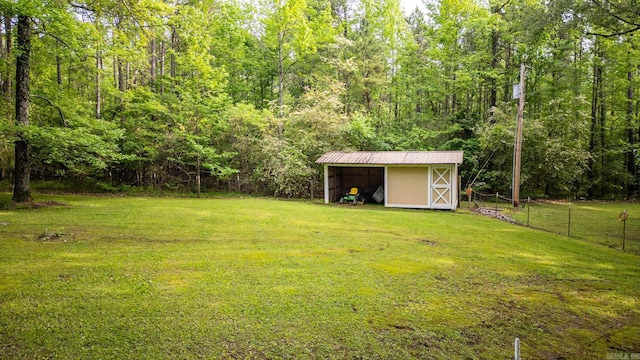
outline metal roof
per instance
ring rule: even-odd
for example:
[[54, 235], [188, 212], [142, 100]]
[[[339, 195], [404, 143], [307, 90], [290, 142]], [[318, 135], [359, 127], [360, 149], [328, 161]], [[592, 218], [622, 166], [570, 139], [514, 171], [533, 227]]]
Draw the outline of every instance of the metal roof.
[[441, 164], [461, 164], [463, 161], [463, 151], [383, 151], [377, 152], [373, 152], [328, 152], [321, 156], [316, 162], [320, 164], [337, 164], [380, 165], [418, 165]]

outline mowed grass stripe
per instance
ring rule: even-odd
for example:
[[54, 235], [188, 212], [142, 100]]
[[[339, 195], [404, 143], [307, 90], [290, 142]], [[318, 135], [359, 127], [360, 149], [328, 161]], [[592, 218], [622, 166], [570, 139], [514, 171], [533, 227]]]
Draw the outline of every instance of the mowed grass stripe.
[[[597, 245], [464, 213], [384, 209], [380, 207], [327, 206], [310, 203], [259, 198], [228, 199], [62, 196], [37, 194], [38, 200], [61, 202], [66, 206], [0, 211], [0, 260], [0, 357], [117, 358], [231, 358], [509, 358], [516, 335], [522, 340], [522, 352], [529, 358], [571, 357], [615, 351], [640, 351], [638, 306], [640, 265], [638, 256]], [[60, 234], [55, 240], [37, 240], [46, 231]]]

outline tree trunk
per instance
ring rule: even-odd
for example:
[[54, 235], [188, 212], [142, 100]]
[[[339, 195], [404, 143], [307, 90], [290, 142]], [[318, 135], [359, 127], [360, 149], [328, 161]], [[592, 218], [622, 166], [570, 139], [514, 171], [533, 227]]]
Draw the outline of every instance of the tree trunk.
[[152, 83], [153, 86], [155, 86], [156, 78], [157, 58], [156, 39], [152, 37], [150, 45], [151, 56], [150, 59], [150, 79]]
[[172, 51], [170, 57], [170, 76], [173, 80], [176, 76], [176, 63], [175, 52], [177, 51], [178, 43], [178, 37], [177, 33], [175, 29], [172, 29], [171, 36], [171, 47]]
[[117, 70], [118, 88], [121, 93], [124, 93], [126, 89], [125, 82], [125, 71], [123, 68], [123, 64], [122, 60], [118, 58], [117, 61]]
[[511, 97], [511, 90], [512, 85], [510, 80], [510, 76], [512, 73], [511, 59], [512, 55], [512, 50], [511, 45], [508, 41], [506, 45], [505, 62], [505, 74], [508, 74], [505, 77], [503, 98], [503, 102], [508, 102]]
[[[457, 90], [454, 85], [452, 85], [451, 88], [452, 92], [451, 101], [451, 107], [450, 114], [454, 116], [457, 110], [457, 104], [458, 100], [457, 95]], [[454, 69], [452, 69], [452, 80], [451, 84], [456, 84], [457, 80], [457, 77]]]
[[[59, 88], [62, 89], [62, 85], [63, 81], [62, 76], [62, 66], [61, 62], [62, 62], [60, 55], [56, 52], [56, 67], [57, 83]], [[56, 43], [58, 49], [59, 49], [61, 45], [59, 40], [57, 40]]]
[[[494, 73], [496, 73], [499, 65], [498, 53], [499, 33], [497, 30], [493, 30], [491, 36], [491, 48], [492, 56], [491, 67]], [[489, 108], [492, 113], [497, 104], [497, 95], [496, 80], [493, 74], [492, 75], [489, 82], [490, 90], [489, 104]]]
[[[19, 14], [17, 28], [17, 47], [18, 53], [16, 67], [16, 120], [18, 125], [23, 126], [27, 126], [29, 122], [29, 76], [31, 41], [31, 18]], [[18, 140], [15, 141], [15, 179], [13, 196], [12, 200], [15, 202], [28, 202], [32, 201], [30, 190], [30, 170], [29, 147], [26, 139], [24, 139], [22, 134], [18, 132]]]
[[284, 84], [283, 86], [284, 78], [284, 66], [283, 51], [284, 34], [279, 32], [278, 37], [278, 115], [281, 119], [284, 115], [283, 113], [284, 95]]
[[604, 94], [603, 77], [603, 69], [601, 65], [599, 69], [598, 80], [598, 88], [599, 110], [599, 120], [600, 152], [601, 170], [606, 168], [605, 160], [606, 138], [606, 106]]
[[[5, 47], [4, 52], [5, 60], [7, 61], [11, 58], [12, 46], [12, 28], [11, 19], [8, 15], [4, 17], [5, 33]], [[11, 91], [11, 87], [12, 87], [10, 75], [8, 71], [3, 77], [2, 82], [2, 93], [8, 95]]]
[[113, 61], [112, 59], [113, 80], [116, 87], [117, 87], [119, 83], [118, 80], [118, 65], [117, 56], [114, 56]]
[[284, 34], [279, 32], [278, 37], [278, 119], [278, 136], [282, 136], [284, 132], [284, 124], [282, 119], [284, 116], [284, 111], [283, 107], [284, 103], [284, 65], [283, 50]]
[[595, 167], [596, 163], [595, 161], [596, 155], [596, 137], [598, 121], [597, 115], [598, 111], [598, 82], [600, 77], [599, 66], [594, 59], [593, 70], [592, 97], [591, 102], [591, 116], [589, 150], [590, 155], [589, 160], [588, 175], [591, 185], [589, 188], [589, 196], [593, 197], [597, 195], [595, 180], [596, 180], [597, 174]]
[[101, 119], [101, 104], [102, 100], [101, 89], [101, 70], [102, 66], [101, 51], [97, 49], [96, 56], [96, 100], [95, 115], [96, 119]]
[[201, 161], [200, 157], [198, 157], [197, 162], [196, 185], [197, 187], [197, 197], [200, 198], [201, 196]]
[[[603, 66], [599, 59], [597, 58], [593, 60], [593, 82], [592, 87], [591, 120], [589, 150], [591, 156], [589, 162], [589, 180], [591, 184], [589, 191], [589, 196], [594, 197], [600, 196], [605, 192], [603, 176], [605, 167], [605, 145], [606, 137], [605, 120], [606, 114], [605, 110], [603, 86]], [[601, 53], [597, 50], [596, 55]]]
[[132, 73], [131, 64], [128, 60], [125, 64], [125, 77], [123, 91], [128, 90], [131, 88], [132, 80], [133, 78], [133, 83], [135, 83], [135, 73], [133, 76]]
[[[159, 65], [159, 74], [161, 78], [161, 80], [164, 76], [165, 58], [165, 43], [163, 40], [161, 43], [161, 52], [158, 67]], [[161, 81], [160, 89], [160, 93], [163, 94], [164, 92], [164, 81]]]
[[[6, 62], [8, 58], [5, 44], [9, 36], [8, 35], [5, 31], [4, 24], [4, 20], [1, 27], [0, 28], [0, 58], [5, 62]], [[4, 95], [5, 94], [7, 93], [4, 91], [4, 85], [5, 81], [8, 76], [5, 71], [0, 78], [0, 91], [2, 91]]]
[[627, 169], [629, 173], [631, 180], [627, 188], [627, 194], [629, 197], [633, 196], [637, 188], [635, 181], [637, 173], [637, 169], [635, 163], [634, 149], [635, 147], [635, 134], [633, 120], [634, 100], [634, 94], [633, 79], [634, 81], [633, 71], [629, 71], [627, 76], [629, 82], [627, 92], [627, 108], [626, 112], [627, 126], [627, 133], [629, 145], [626, 155]]

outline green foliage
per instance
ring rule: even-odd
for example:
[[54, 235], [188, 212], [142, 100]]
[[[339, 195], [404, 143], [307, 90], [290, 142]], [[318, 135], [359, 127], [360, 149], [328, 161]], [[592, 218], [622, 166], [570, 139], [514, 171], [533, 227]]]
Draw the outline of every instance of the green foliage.
[[324, 153], [333, 149], [343, 149], [347, 143], [344, 133], [348, 120], [347, 116], [342, 112], [343, 106], [341, 99], [344, 90], [341, 84], [331, 80], [319, 79], [314, 83], [314, 88], [310, 89], [300, 98], [297, 110], [289, 114], [286, 120], [284, 136], [289, 139], [308, 158], [308, 163], [312, 163]]
[[[563, 197], [569, 196], [576, 197], [585, 195], [583, 186], [581, 182], [589, 160], [589, 155], [585, 145], [588, 132], [586, 120], [577, 121], [570, 116], [558, 112], [549, 119], [531, 119], [527, 124], [526, 129], [528, 136], [522, 147], [527, 151], [522, 154], [527, 165], [526, 172], [529, 178], [528, 182], [534, 188], [547, 188], [547, 192], [550, 196]], [[536, 140], [542, 138], [546, 141]], [[554, 133], [553, 137], [548, 135]]]
[[309, 164], [305, 155], [301, 150], [282, 139], [270, 136], [263, 139], [263, 149], [267, 156], [263, 158], [261, 164], [254, 170], [254, 181], [260, 182], [266, 190], [275, 196], [292, 197], [302, 197], [308, 194], [308, 184], [314, 177], [315, 171], [309, 167]]
[[468, 180], [469, 184], [478, 189], [484, 191], [491, 191], [496, 190], [503, 193], [508, 193], [509, 185], [511, 184], [513, 141], [515, 134], [513, 126], [515, 115], [509, 108], [505, 111], [499, 108], [494, 108], [492, 117], [484, 123], [479, 124], [475, 132], [478, 136], [479, 150], [479, 154], [475, 163], [476, 166], [472, 172], [473, 177]]
[[342, 137], [344, 136], [348, 142], [349, 146], [353, 149], [363, 151], [371, 151], [378, 150], [380, 145], [377, 136], [374, 125], [371, 118], [358, 112], [351, 117], [351, 120], [348, 125], [344, 128]]
[[231, 160], [231, 164], [239, 173], [244, 179], [253, 177], [253, 170], [258, 167], [262, 159], [266, 154], [263, 153], [262, 141], [269, 132], [270, 119], [273, 117], [267, 110], [257, 110], [251, 105], [238, 104], [227, 109], [222, 116], [224, 139], [225, 146], [232, 150], [235, 154]]
[[63, 176], [68, 172], [72, 176], [80, 177], [87, 176], [104, 175], [105, 171], [111, 164], [125, 159], [116, 145], [123, 135], [123, 131], [110, 123], [99, 120], [87, 119], [83, 121], [76, 121], [68, 127], [58, 127], [30, 126], [23, 130], [23, 134], [30, 144], [36, 164], [48, 165], [56, 169], [56, 175]]
[[[45, 180], [65, 175], [109, 184], [150, 188], [191, 189], [199, 176], [207, 187], [235, 186], [235, 190], [256, 193], [303, 194], [309, 180], [319, 182], [320, 175], [314, 161], [327, 150], [464, 150], [463, 182], [475, 182], [487, 191], [506, 193], [510, 187], [516, 102], [511, 101], [511, 88], [518, 80], [519, 64], [527, 64], [522, 183], [523, 192], [558, 197], [635, 197], [640, 189], [640, 122], [637, 112], [640, 90], [638, 23], [634, 2], [614, 1], [429, 1], [425, 11], [403, 16], [398, 0], [268, 0], [254, 1], [200, 0], [187, 2], [98, 0], [69, 2], [64, 1], [0, 1], [0, 180], [10, 178], [13, 167], [16, 14], [25, 14], [33, 18], [30, 114], [33, 176]], [[282, 151], [278, 163], [271, 151]]]

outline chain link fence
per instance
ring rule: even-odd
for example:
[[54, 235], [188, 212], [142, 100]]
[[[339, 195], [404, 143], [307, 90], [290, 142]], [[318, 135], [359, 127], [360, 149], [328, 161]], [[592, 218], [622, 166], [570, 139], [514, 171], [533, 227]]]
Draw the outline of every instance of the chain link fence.
[[557, 201], [526, 199], [521, 200], [518, 207], [514, 208], [512, 199], [498, 193], [492, 194], [472, 191], [470, 197], [460, 203], [462, 207], [468, 206], [470, 210], [522, 225], [595, 243], [637, 254], [640, 254], [640, 202], [572, 201]]

